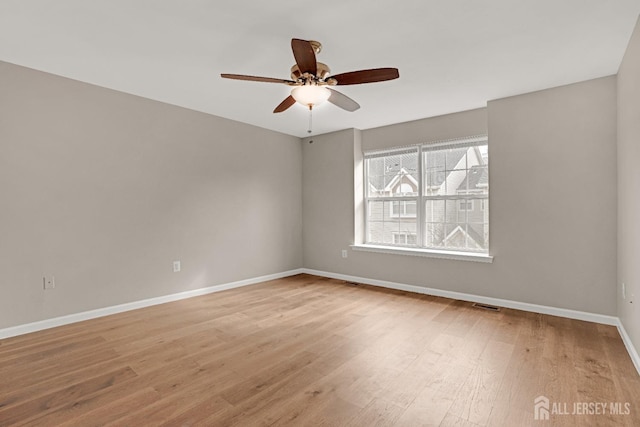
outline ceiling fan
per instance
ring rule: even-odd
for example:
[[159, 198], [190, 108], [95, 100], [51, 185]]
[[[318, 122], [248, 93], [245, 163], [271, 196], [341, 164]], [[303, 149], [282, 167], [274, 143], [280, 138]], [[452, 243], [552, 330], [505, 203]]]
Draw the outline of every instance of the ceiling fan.
[[291, 68], [291, 79], [282, 79], [234, 74], [220, 74], [223, 78], [261, 82], [286, 84], [293, 87], [290, 95], [286, 98], [274, 109], [274, 113], [283, 112], [297, 102], [311, 109], [322, 102], [327, 101], [347, 111], [353, 112], [361, 107], [355, 100], [329, 87], [339, 85], [351, 85], [392, 80], [399, 77], [398, 68], [379, 68], [355, 71], [332, 75], [328, 66], [316, 60], [316, 54], [320, 53], [322, 47], [321, 43], [312, 40], [308, 41], [294, 38], [291, 42], [291, 46], [296, 63]]

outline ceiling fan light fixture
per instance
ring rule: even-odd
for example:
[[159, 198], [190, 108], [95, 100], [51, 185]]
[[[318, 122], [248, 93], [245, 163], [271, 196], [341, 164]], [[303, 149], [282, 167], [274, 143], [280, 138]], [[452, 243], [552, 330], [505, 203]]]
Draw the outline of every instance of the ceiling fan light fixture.
[[316, 85], [306, 85], [295, 87], [291, 92], [291, 96], [299, 103], [305, 106], [310, 107], [316, 106], [327, 100], [331, 94], [330, 90], [324, 87]]

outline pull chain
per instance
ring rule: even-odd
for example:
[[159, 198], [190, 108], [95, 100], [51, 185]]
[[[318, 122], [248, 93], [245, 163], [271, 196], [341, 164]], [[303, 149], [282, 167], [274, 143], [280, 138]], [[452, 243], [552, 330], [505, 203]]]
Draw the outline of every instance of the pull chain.
[[308, 134], [311, 134], [312, 132], [312, 106], [310, 103], [309, 108], [309, 117]]

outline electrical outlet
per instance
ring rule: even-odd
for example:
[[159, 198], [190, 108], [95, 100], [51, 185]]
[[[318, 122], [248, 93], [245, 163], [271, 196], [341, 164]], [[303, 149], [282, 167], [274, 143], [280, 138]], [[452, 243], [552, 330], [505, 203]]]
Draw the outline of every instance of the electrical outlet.
[[346, 258], [348, 257], [348, 253], [346, 249], [344, 249], [342, 251], [341, 250], [342, 258]]
[[624, 281], [621, 285], [622, 291], [622, 298], [625, 299], [626, 299], [626, 289]]
[[55, 288], [55, 280], [54, 276], [49, 276], [51, 277], [43, 277], [43, 288], [44, 290], [53, 289]]
[[173, 271], [174, 273], [182, 271], [181, 270], [181, 262], [178, 260], [173, 262]]

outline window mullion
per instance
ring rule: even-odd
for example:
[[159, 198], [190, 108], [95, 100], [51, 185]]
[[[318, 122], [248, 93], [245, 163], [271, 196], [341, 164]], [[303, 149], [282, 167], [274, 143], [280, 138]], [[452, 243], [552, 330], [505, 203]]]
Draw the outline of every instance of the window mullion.
[[369, 200], [388, 201], [412, 201], [417, 200], [417, 196], [391, 196], [387, 197], [380, 197], [372, 198]]
[[470, 194], [460, 194], [458, 195], [452, 195], [430, 196], [424, 196], [424, 200], [477, 200], [488, 199], [488, 194], [476, 194], [478, 195]]
[[416, 210], [416, 244], [420, 247], [424, 247], [424, 220], [425, 216], [424, 189], [424, 180], [422, 147], [418, 147], [418, 157], [417, 161], [418, 167], [418, 194]]
[[363, 187], [364, 197], [364, 203], [365, 205], [363, 210], [364, 218], [364, 224], [365, 230], [363, 239], [366, 244], [370, 242], [369, 234], [370, 236], [369, 221], [368, 222], [369, 214], [369, 162], [365, 160], [364, 163], [364, 183]]

